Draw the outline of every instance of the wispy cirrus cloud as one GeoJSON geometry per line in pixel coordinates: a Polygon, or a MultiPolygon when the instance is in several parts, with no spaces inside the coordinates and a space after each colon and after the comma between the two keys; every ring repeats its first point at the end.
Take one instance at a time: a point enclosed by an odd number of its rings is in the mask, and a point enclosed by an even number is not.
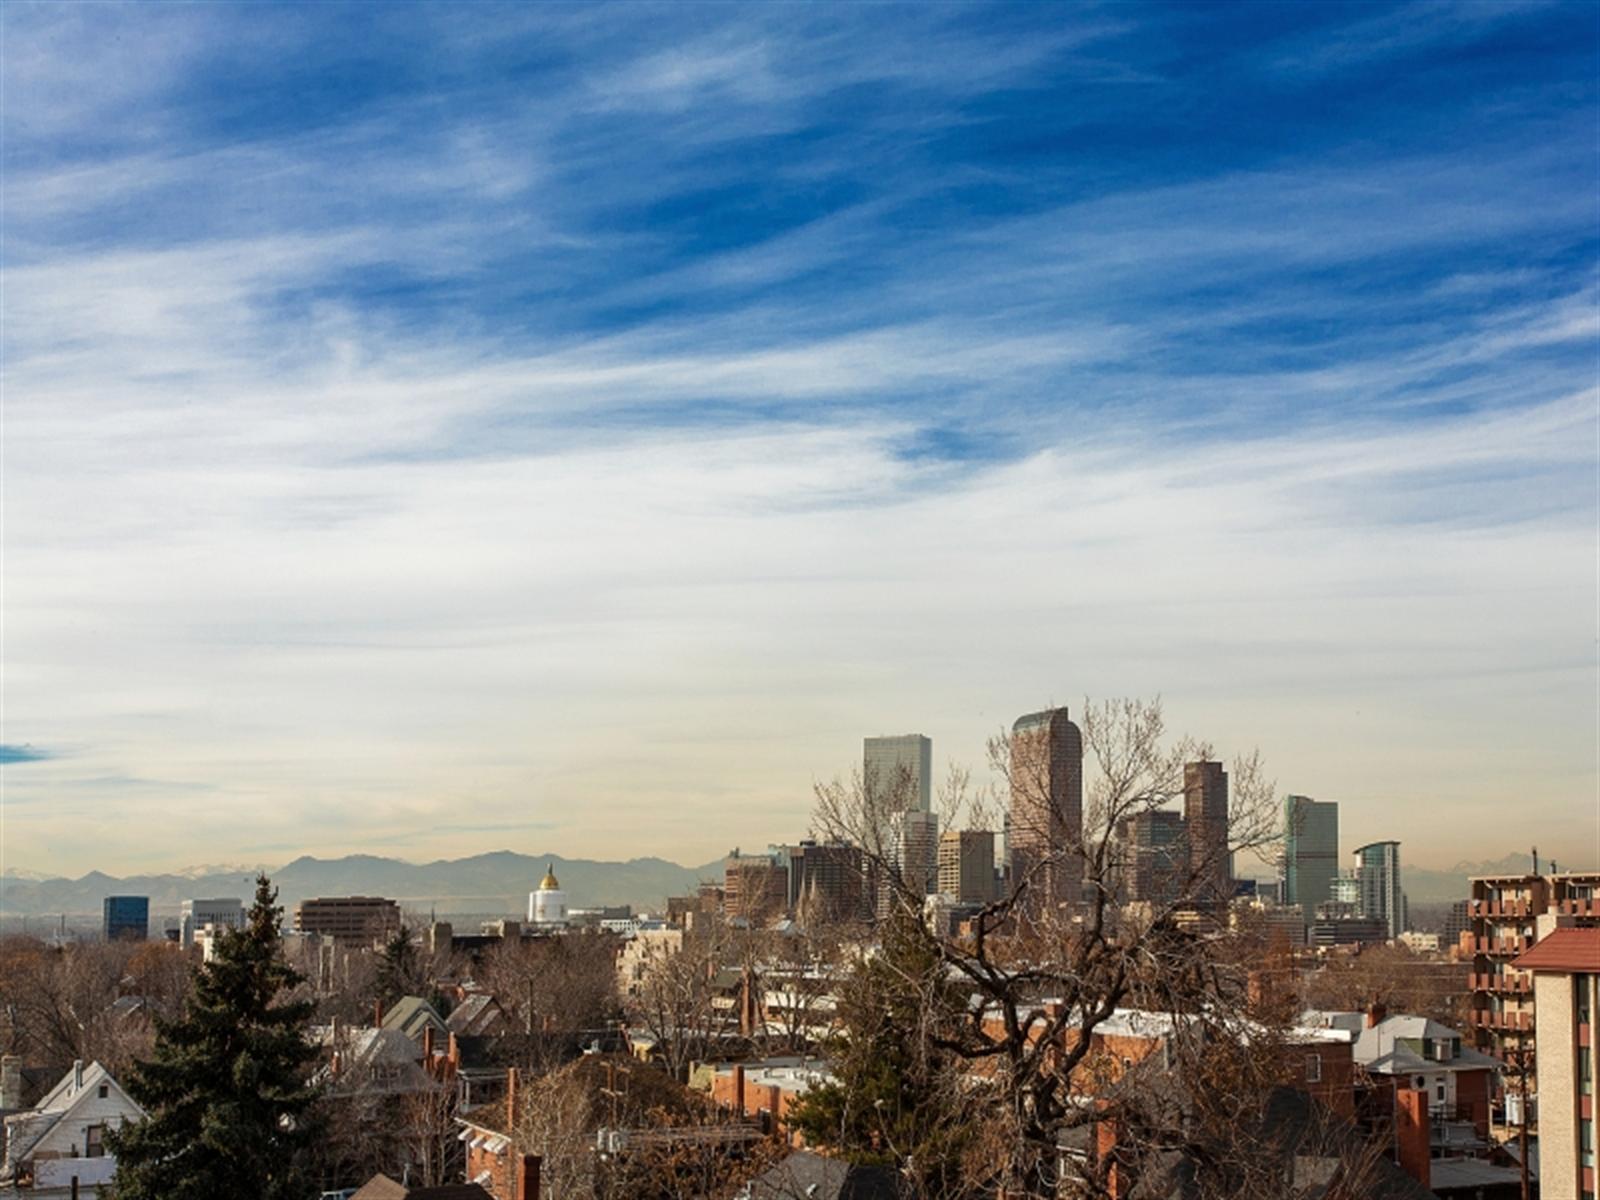
{"type": "Polygon", "coordinates": [[[1483,855],[1440,834],[1430,803],[1491,810],[1514,784],[1531,821],[1557,835],[1594,785],[1595,253],[1593,30],[1564,7],[1464,16],[1411,7],[1236,14],[1148,9],[503,8],[467,24],[450,7],[165,10],[118,34],[60,10],[11,7],[6,21],[7,738],[85,747],[9,780],[11,851],[62,869],[53,807],[116,803],[211,846],[481,850],[486,830],[543,827],[564,851],[713,856],[705,828],[754,844],[801,831],[810,780],[840,767],[864,732],[920,725],[948,755],[980,761],[983,736],[1039,699],[1163,691],[1179,722],[1226,745],[1263,744],[1286,786],[1345,799],[1350,829],[1439,843],[1440,860],[1483,855]],[[1374,64],[1403,53],[1429,82],[1373,78],[1374,64]],[[1430,49],[1507,37],[1499,59],[1430,49]]]}

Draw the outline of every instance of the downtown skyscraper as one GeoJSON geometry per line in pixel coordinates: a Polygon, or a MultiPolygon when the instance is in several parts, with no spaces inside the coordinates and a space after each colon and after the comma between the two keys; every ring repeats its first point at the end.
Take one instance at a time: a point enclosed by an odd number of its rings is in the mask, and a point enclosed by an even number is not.
{"type": "Polygon", "coordinates": [[[1402,890],[1398,841],[1385,841],[1368,844],[1356,850],[1361,916],[1386,923],[1388,938],[1396,938],[1408,928],[1405,896],[1402,890]]]}
{"type": "Polygon", "coordinates": [[[930,738],[919,734],[867,737],[863,742],[863,785],[870,797],[878,798],[883,808],[931,812],[932,743],[930,738]]]}
{"type": "Polygon", "coordinates": [[[1186,764],[1184,770],[1184,820],[1190,886],[1194,899],[1202,905],[1225,905],[1233,893],[1232,864],[1228,841],[1229,795],[1227,774],[1220,762],[1205,760],[1186,764]]]}
{"type": "Polygon", "coordinates": [[[1285,798],[1283,869],[1283,903],[1300,905],[1305,922],[1309,924],[1315,916],[1317,905],[1332,900],[1334,881],[1338,874],[1339,826],[1337,802],[1318,802],[1306,796],[1290,795],[1285,798]]]}
{"type": "Polygon", "coordinates": [[[1071,721],[1065,706],[1024,715],[1013,724],[1009,758],[1010,789],[1007,834],[1012,886],[1025,885],[1034,898],[1028,906],[1035,909],[1076,903],[1081,897],[1085,863],[1083,855],[1083,744],[1081,730],[1071,721]]]}

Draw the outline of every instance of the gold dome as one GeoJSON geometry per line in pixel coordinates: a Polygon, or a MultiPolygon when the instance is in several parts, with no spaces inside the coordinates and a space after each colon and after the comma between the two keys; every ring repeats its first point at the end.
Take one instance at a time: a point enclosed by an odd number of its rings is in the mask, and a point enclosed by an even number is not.
{"type": "Polygon", "coordinates": [[[548,891],[559,890],[560,886],[558,881],[553,872],[553,864],[547,864],[547,872],[539,886],[539,891],[548,891]]]}

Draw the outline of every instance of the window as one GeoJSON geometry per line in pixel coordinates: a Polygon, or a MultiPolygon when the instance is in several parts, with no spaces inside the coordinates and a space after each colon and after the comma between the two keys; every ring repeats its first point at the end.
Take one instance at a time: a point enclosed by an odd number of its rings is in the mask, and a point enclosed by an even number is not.
{"type": "Polygon", "coordinates": [[[105,1099],[109,1097],[109,1085],[105,1083],[101,1083],[98,1088],[98,1098],[105,1099]]]}
{"type": "Polygon", "coordinates": [[[1317,1083],[1321,1081],[1321,1055],[1314,1053],[1306,1055],[1305,1066],[1305,1078],[1307,1083],[1317,1083]]]}
{"type": "Polygon", "coordinates": [[[96,1158],[104,1156],[104,1125],[91,1125],[85,1129],[85,1158],[96,1158]]]}
{"type": "Polygon", "coordinates": [[[1414,1082],[1414,1090],[1425,1091],[1427,1086],[1425,1077],[1421,1076],[1416,1076],[1414,1082]]]}

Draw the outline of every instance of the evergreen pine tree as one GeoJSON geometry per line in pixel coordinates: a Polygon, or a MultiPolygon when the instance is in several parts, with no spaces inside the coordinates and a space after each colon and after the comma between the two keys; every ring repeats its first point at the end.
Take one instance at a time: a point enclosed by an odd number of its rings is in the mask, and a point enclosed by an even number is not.
{"type": "Polygon", "coordinates": [[[422,983],[422,973],[420,959],[409,928],[403,922],[385,944],[377,962],[375,994],[385,1012],[403,997],[418,993],[422,983]]]}
{"type": "Polygon", "coordinates": [[[118,1159],[113,1191],[117,1200],[300,1200],[311,1190],[305,1173],[314,1092],[306,1085],[309,1068],[317,1053],[304,1036],[313,1007],[309,1001],[279,1001],[284,992],[302,980],[282,958],[277,893],[263,874],[244,928],[221,936],[214,959],[195,971],[184,1015],[176,1021],[159,1022],[153,1060],[136,1063],[124,1082],[127,1092],[145,1108],[148,1119],[108,1135],[108,1146],[118,1159]]]}
{"type": "Polygon", "coordinates": [[[840,1033],[829,1049],[833,1081],[809,1089],[790,1109],[788,1120],[810,1145],[821,1147],[854,1164],[899,1167],[914,1172],[914,1195],[947,1195],[952,1182],[961,1178],[963,1154],[972,1141],[971,1115],[965,1110],[954,1062],[940,1049],[941,1035],[951,1034],[965,1014],[961,991],[947,980],[942,964],[905,926],[918,918],[897,911],[882,928],[882,952],[859,965],[842,987],[839,1002],[840,1033]]]}

